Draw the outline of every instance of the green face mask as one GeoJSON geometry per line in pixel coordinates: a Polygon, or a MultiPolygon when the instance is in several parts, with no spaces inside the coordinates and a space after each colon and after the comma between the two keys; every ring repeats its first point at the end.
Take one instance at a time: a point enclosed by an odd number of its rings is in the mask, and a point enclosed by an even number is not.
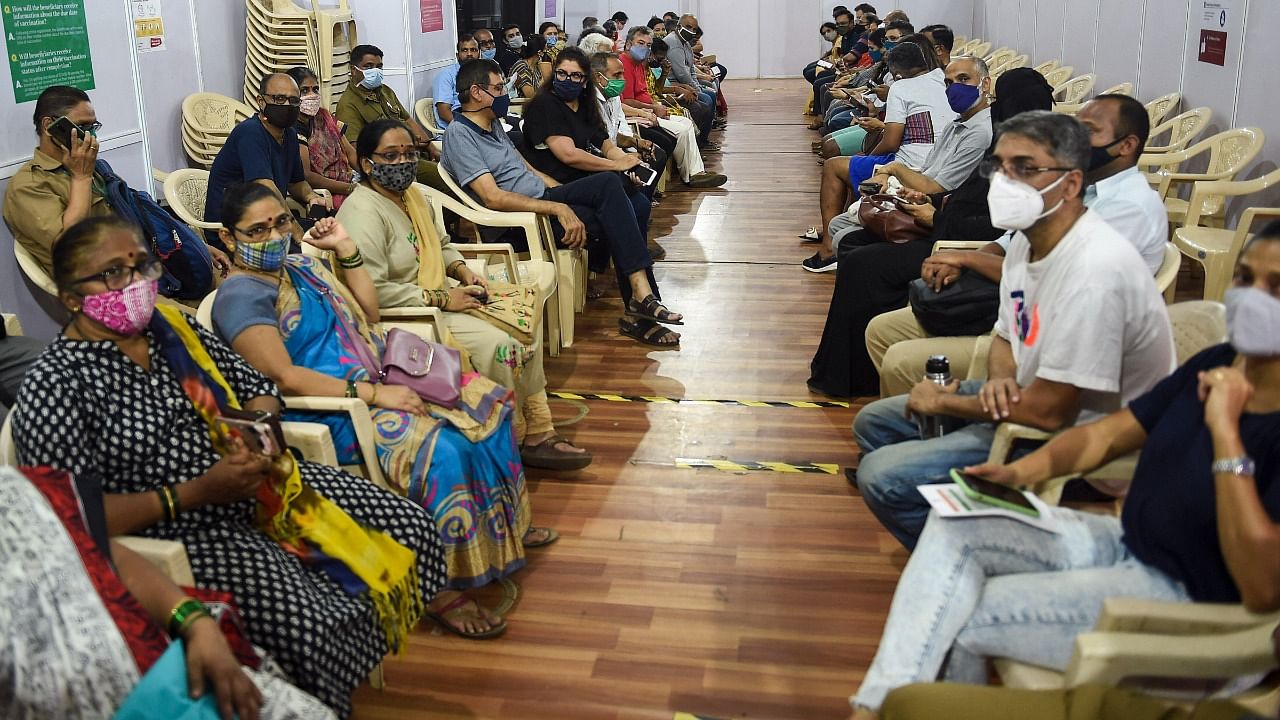
{"type": "Polygon", "coordinates": [[[623,92],[625,88],[625,80],[621,79],[610,79],[607,84],[602,90],[603,95],[607,98],[611,99],[620,96],[623,92]]]}

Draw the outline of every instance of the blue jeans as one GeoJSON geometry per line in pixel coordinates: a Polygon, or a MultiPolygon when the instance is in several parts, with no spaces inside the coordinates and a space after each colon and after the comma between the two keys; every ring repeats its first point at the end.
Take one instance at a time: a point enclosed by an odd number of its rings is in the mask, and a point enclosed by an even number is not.
{"type": "Polygon", "coordinates": [[[877,710],[890,690],[915,682],[933,682],[942,673],[944,680],[985,685],[987,657],[1002,657],[1062,671],[1070,660],[1076,636],[1094,627],[1104,599],[1114,596],[1169,601],[1190,601],[1183,584],[1134,558],[1122,541],[1123,531],[1118,518],[1058,508],[1052,509],[1061,533],[1055,535],[1008,518],[943,519],[932,515],[900,579],[876,656],[856,694],[849,699],[853,706],[877,710]]]}
{"type": "MultiPolygon", "coordinates": [[[[949,432],[938,439],[921,440],[917,421],[904,417],[908,396],[902,395],[877,401],[863,408],[854,421],[853,430],[856,441],[865,454],[857,468],[858,487],[864,501],[886,529],[908,549],[913,549],[928,517],[929,505],[916,489],[919,485],[949,482],[949,469],[986,462],[996,427],[991,423],[974,423],[954,418],[947,418],[949,432]]],[[[976,395],[983,383],[980,379],[960,383],[959,395],[976,395]]]]}

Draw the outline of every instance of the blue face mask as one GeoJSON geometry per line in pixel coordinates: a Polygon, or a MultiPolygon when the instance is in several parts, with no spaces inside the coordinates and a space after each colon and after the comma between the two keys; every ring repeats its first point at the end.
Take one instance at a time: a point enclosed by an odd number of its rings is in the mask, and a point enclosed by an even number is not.
{"type": "Polygon", "coordinates": [[[511,98],[507,94],[493,95],[486,90],[481,88],[485,93],[490,95],[494,99],[491,108],[495,118],[505,118],[509,110],[511,98]]]}
{"type": "Polygon", "coordinates": [[[652,74],[655,79],[660,79],[662,72],[662,68],[658,67],[654,67],[650,69],[652,74]]]}
{"type": "Polygon", "coordinates": [[[576,101],[580,96],[584,89],[581,83],[569,79],[563,80],[553,80],[553,89],[556,95],[568,102],[576,101]]]}
{"type": "Polygon", "coordinates": [[[886,40],[883,45],[884,51],[887,52],[891,50],[898,45],[897,41],[886,40]]]}
{"type": "Polygon", "coordinates": [[[947,87],[946,94],[951,109],[962,114],[971,108],[979,99],[980,91],[978,87],[956,82],[947,87]]]}
{"type": "Polygon", "coordinates": [[[873,62],[880,62],[883,58],[883,52],[879,50],[869,50],[869,55],[873,62]]]}
{"type": "Polygon", "coordinates": [[[384,79],[384,74],[383,69],[374,67],[362,70],[363,74],[363,78],[359,85],[368,89],[373,90],[382,86],[384,79]]]}
{"type": "Polygon", "coordinates": [[[632,58],[637,62],[642,62],[646,61],[650,54],[650,46],[634,45],[629,51],[632,58]]]}
{"type": "Polygon", "coordinates": [[[481,59],[490,60],[494,59],[496,56],[496,48],[492,49],[486,49],[481,51],[480,54],[481,59]]]}

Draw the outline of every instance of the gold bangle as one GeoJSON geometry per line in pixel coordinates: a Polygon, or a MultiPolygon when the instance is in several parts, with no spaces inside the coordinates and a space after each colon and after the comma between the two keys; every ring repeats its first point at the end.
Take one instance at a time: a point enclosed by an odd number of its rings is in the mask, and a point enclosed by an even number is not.
{"type": "Polygon", "coordinates": [[[368,405],[376,405],[378,388],[378,384],[370,382],[372,390],[372,395],[368,405]]]}

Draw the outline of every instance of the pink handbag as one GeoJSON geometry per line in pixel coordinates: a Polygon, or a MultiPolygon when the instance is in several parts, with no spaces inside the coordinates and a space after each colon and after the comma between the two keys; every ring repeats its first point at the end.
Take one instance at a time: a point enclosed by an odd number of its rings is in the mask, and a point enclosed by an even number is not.
{"type": "Polygon", "coordinates": [[[381,369],[379,375],[383,383],[408,387],[428,402],[451,409],[455,408],[459,400],[461,385],[461,364],[459,352],[444,345],[430,342],[410,332],[394,327],[387,333],[381,369]]]}

